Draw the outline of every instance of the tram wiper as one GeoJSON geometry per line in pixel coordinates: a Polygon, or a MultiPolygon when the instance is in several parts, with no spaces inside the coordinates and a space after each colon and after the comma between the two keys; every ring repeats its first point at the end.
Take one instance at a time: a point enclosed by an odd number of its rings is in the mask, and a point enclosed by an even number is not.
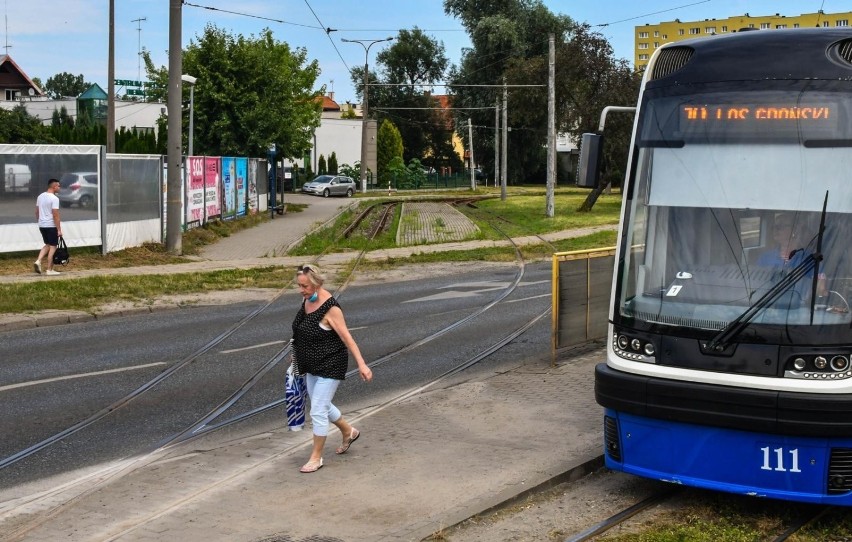
{"type": "MultiPolygon", "coordinates": [[[[826,191],[819,227],[817,241],[817,254],[821,254],[823,237],[825,226],[827,203],[829,191],[826,191]]],[[[819,269],[817,268],[813,274],[812,281],[810,315],[810,325],[813,325],[815,305],[819,278],[819,269]]]]}
{"type": "Polygon", "coordinates": [[[706,346],[709,351],[722,352],[748,325],[760,311],[775,301],[792,286],[817,267],[818,262],[822,260],[822,255],[818,252],[809,255],[788,274],[771,288],[756,302],[719,332],[706,346]]]}

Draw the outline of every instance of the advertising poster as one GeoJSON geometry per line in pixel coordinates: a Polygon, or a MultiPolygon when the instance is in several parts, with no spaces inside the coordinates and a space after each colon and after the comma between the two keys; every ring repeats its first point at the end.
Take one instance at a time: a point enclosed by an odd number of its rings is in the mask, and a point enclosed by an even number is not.
{"type": "Polygon", "coordinates": [[[187,158],[188,166],[186,172],[186,225],[187,229],[194,228],[204,223],[204,193],[205,189],[204,178],[204,158],[192,156],[187,158]]]}
{"type": "Polygon", "coordinates": [[[244,157],[235,159],[236,165],[235,169],[236,173],[236,211],[238,216],[242,216],[246,215],[246,197],[247,189],[246,185],[247,181],[248,159],[244,157]]]}
{"type": "Polygon", "coordinates": [[[248,208],[248,212],[251,214],[256,214],[258,210],[259,201],[258,203],[257,180],[257,170],[258,163],[256,159],[249,161],[248,168],[247,186],[248,194],[247,202],[248,208]]]}
{"type": "Polygon", "coordinates": [[[236,204],[235,200],[236,190],[236,171],[235,158],[231,157],[222,157],[222,197],[223,207],[222,212],[223,218],[233,218],[236,213],[236,204]]]}
{"type": "Polygon", "coordinates": [[[205,220],[215,217],[221,216],[222,213],[220,203],[220,174],[221,172],[220,167],[221,163],[219,157],[204,157],[204,164],[205,200],[206,209],[205,220]]]}

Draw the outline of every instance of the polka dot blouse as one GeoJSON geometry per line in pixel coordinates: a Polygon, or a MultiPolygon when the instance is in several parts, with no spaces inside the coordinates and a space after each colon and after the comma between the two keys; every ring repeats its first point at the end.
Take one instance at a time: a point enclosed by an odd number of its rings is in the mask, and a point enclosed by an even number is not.
{"type": "Polygon", "coordinates": [[[348,365],[348,350],[343,342],[334,330],[325,330],[319,325],[333,306],[341,307],[333,296],[331,297],[316,310],[308,314],[303,303],[292,324],[294,354],[299,373],[340,380],[344,380],[348,365]]]}

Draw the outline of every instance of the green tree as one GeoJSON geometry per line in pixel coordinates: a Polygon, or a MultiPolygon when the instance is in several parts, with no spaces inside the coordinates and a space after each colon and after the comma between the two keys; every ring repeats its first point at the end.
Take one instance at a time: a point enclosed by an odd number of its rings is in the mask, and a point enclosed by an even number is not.
{"type": "Polygon", "coordinates": [[[388,183],[397,188],[414,188],[409,179],[408,170],[401,155],[395,156],[385,165],[383,174],[380,173],[380,181],[383,183],[388,183]]]}
{"type": "Polygon", "coordinates": [[[52,115],[51,124],[52,127],[57,128],[64,126],[69,128],[73,128],[75,124],[74,119],[68,113],[67,109],[63,104],[58,111],[55,109],[52,115]]]}
{"type": "Polygon", "coordinates": [[[83,74],[76,75],[66,72],[61,72],[47,79],[43,89],[50,98],[57,99],[64,97],[77,97],[90,87],[90,83],[85,82],[83,74]]]}
{"type": "MultiPolygon", "coordinates": [[[[388,120],[383,120],[377,134],[377,173],[379,182],[388,182],[386,176],[389,171],[389,167],[394,158],[398,158],[402,161],[403,153],[403,146],[401,134],[394,124],[388,120]]],[[[401,165],[404,169],[404,160],[401,165]]]]}
{"type": "Polygon", "coordinates": [[[341,119],[353,120],[358,118],[353,107],[351,103],[347,103],[344,109],[341,114],[341,119]]]}
{"type": "Polygon", "coordinates": [[[339,166],[339,173],[343,175],[347,176],[353,179],[360,179],[360,165],[357,167],[351,166],[345,163],[339,166]]]}
{"type": "MultiPolygon", "coordinates": [[[[220,155],[265,156],[270,143],[275,143],[279,152],[277,157],[291,159],[302,156],[311,146],[313,133],[320,123],[321,102],[316,100],[325,90],[313,91],[319,72],[318,61],[308,61],[305,48],[291,49],[289,45],[275,40],[271,30],[265,29],[257,36],[232,35],[211,24],[184,49],[183,70],[197,78],[194,94],[194,149],[197,154],[220,155]]],[[[168,79],[168,67],[155,68],[147,55],[143,53],[147,73],[152,84],[151,99],[164,98],[168,79]]],[[[189,97],[189,89],[184,87],[185,99],[189,97]]]]}
{"type": "Polygon", "coordinates": [[[338,163],[337,159],[336,152],[333,151],[329,157],[328,162],[328,173],[334,175],[338,174],[338,163]]]}
{"type": "Polygon", "coordinates": [[[327,174],[328,170],[325,157],[324,155],[320,154],[318,160],[318,174],[320,175],[327,174]]]}
{"type": "MultiPolygon", "coordinates": [[[[412,30],[401,30],[392,45],[378,53],[376,59],[380,74],[375,77],[376,81],[395,86],[370,87],[370,110],[377,119],[390,118],[402,134],[405,160],[416,158],[421,159],[429,154],[435,154],[431,143],[445,134],[433,121],[430,109],[436,105],[425,86],[443,80],[448,63],[443,43],[431,38],[415,26],[412,30]],[[382,111],[382,107],[407,108],[412,109],[398,109],[382,111]]],[[[357,87],[362,85],[363,69],[353,71],[353,81],[357,87]]]]}
{"type": "Polygon", "coordinates": [[[21,144],[48,143],[54,143],[56,142],[50,133],[47,127],[44,126],[39,119],[29,114],[23,104],[19,104],[10,110],[0,109],[0,143],[21,144]]]}
{"type": "Polygon", "coordinates": [[[379,98],[396,107],[421,108],[394,111],[394,123],[399,129],[403,139],[405,160],[420,159],[431,152],[429,144],[437,127],[431,121],[431,112],[427,109],[436,105],[424,86],[443,80],[449,62],[446,56],[444,44],[428,36],[416,26],[411,30],[401,30],[391,46],[377,54],[377,61],[382,67],[385,83],[408,85],[387,87],[379,98]]]}
{"type": "MultiPolygon", "coordinates": [[[[456,115],[456,124],[463,139],[467,140],[466,120],[471,117],[474,128],[474,151],[484,169],[493,171],[494,125],[494,106],[502,97],[502,90],[459,86],[466,84],[481,84],[542,85],[547,83],[548,55],[548,34],[556,35],[556,109],[557,131],[575,135],[596,127],[603,105],[627,105],[635,102],[638,91],[638,79],[624,61],[614,60],[610,46],[604,37],[566,16],[552,14],[540,0],[501,0],[487,4],[476,0],[444,0],[445,12],[458,18],[468,31],[473,47],[462,59],[460,66],[451,71],[450,80],[458,85],[452,88],[454,107],[491,107],[480,111],[459,111],[456,115]]],[[[532,181],[543,182],[546,176],[547,88],[542,86],[510,89],[508,93],[508,121],[512,129],[508,137],[508,148],[512,158],[509,162],[508,180],[512,182],[532,181]]]]}

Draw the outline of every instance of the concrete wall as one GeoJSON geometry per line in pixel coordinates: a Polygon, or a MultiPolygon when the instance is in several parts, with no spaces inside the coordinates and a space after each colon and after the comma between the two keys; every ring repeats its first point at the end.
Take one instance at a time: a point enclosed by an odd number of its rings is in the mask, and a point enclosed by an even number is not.
{"type": "MultiPolygon", "coordinates": [[[[142,129],[156,129],[156,122],[167,105],[162,103],[155,103],[137,102],[116,100],[115,105],[116,129],[124,128],[129,130],[135,127],[142,129]]],[[[58,111],[64,106],[70,116],[76,120],[77,108],[76,98],[68,98],[59,100],[24,100],[20,102],[12,101],[0,101],[0,107],[10,110],[22,103],[30,114],[40,119],[43,124],[50,124],[54,111],[58,111]]]]}

